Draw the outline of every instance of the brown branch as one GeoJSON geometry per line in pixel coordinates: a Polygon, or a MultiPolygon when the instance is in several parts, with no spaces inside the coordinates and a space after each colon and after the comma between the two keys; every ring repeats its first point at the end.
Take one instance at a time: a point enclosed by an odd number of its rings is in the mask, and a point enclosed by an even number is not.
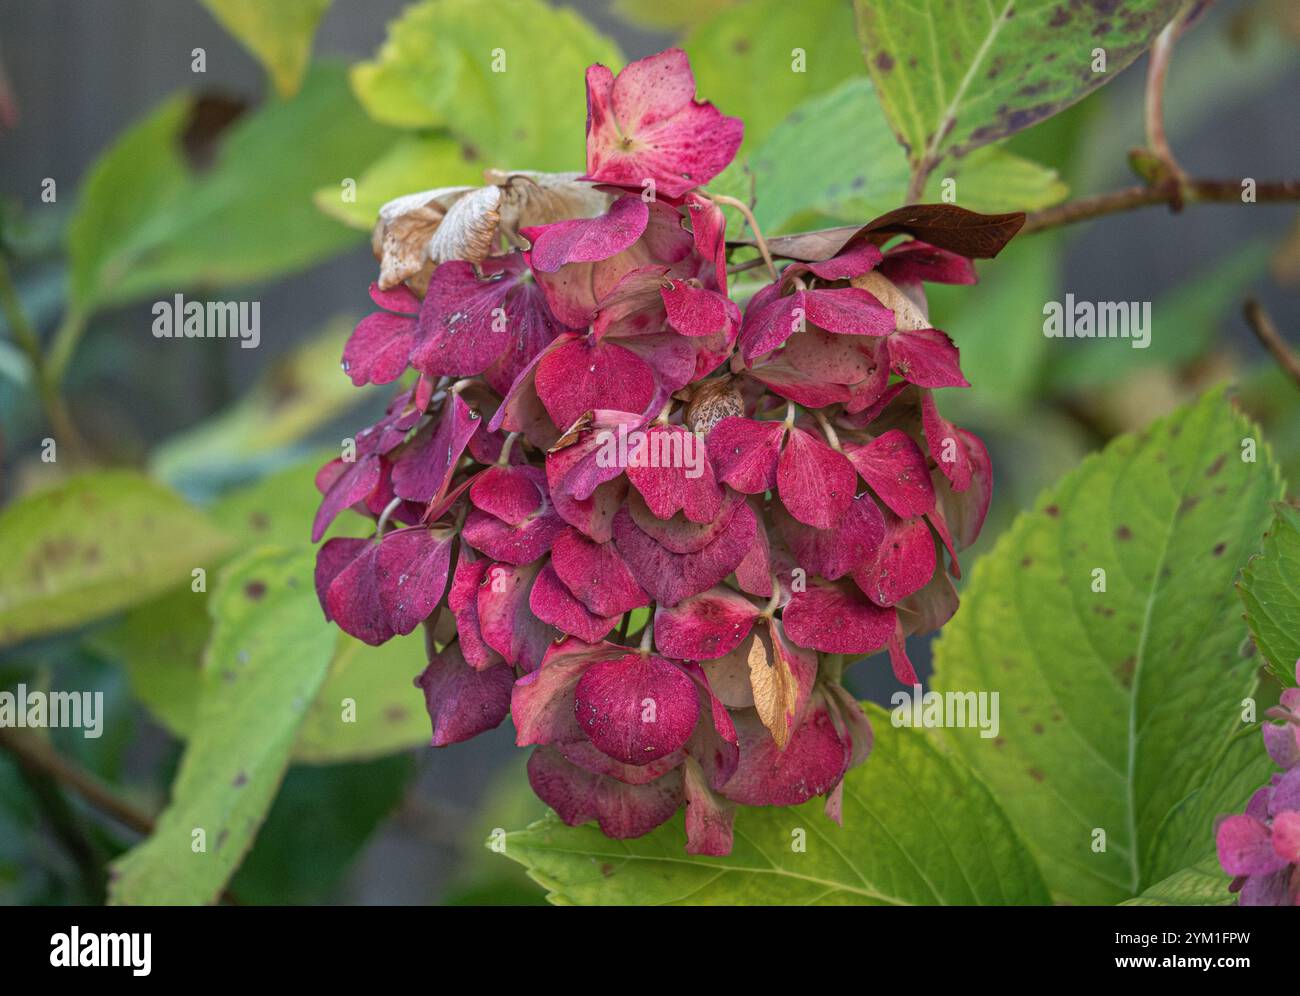
{"type": "Polygon", "coordinates": [[[1268,313],[1258,301],[1252,298],[1245,302],[1243,310],[1246,319],[1258,338],[1288,376],[1300,387],[1300,358],[1289,347],[1279,332],[1268,313]]]}
{"type": "Polygon", "coordinates": [[[10,728],[0,728],[0,746],[13,754],[27,769],[49,777],[73,791],[93,807],[125,826],[143,835],[149,835],[154,830],[154,819],[148,814],[118,797],[93,775],[60,754],[44,739],[34,735],[20,733],[10,728]]]}
{"type": "MultiPolygon", "coordinates": [[[[1187,179],[1183,183],[1154,186],[1138,185],[1111,192],[1084,197],[1029,214],[1020,234],[1026,234],[1148,206],[1166,204],[1174,209],[1181,192],[1183,203],[1224,203],[1241,202],[1243,189],[1241,180],[1219,179],[1187,179]]],[[[1255,189],[1255,200],[1259,202],[1277,202],[1300,201],[1300,180],[1257,182],[1255,189]]]]}

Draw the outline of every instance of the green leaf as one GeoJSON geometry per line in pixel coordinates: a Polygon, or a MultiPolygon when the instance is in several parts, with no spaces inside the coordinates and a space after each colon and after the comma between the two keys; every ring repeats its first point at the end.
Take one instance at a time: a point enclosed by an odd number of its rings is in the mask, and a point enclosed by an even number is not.
{"type": "Polygon", "coordinates": [[[321,214],[311,199],[320,186],[360,174],[392,134],[369,120],[349,92],[343,68],[325,63],[312,69],[301,91],[292,100],[272,102],[232,127],[214,166],[202,173],[193,172],[183,158],[182,141],[191,111],[191,100],[175,96],[125,135],[96,162],[83,186],[69,231],[70,297],[79,312],[197,286],[226,286],[261,280],[309,266],[357,241],[357,234],[321,214]]]}
{"type": "Polygon", "coordinates": [[[321,188],[315,194],[315,204],[324,212],[351,226],[369,232],[374,228],[380,207],[399,196],[437,187],[482,184],[482,163],[473,163],[466,158],[464,146],[445,132],[426,135],[408,135],[400,139],[356,179],[354,192],[338,182],[321,188]]]}
{"type": "MultiPolygon", "coordinates": [[[[963,593],[962,607],[935,645],[935,688],[1000,692],[1002,735],[994,742],[958,737],[954,745],[990,786],[1030,845],[1057,899],[1074,903],[1116,903],[1139,893],[1169,872],[1159,866],[1160,830],[1173,810],[1208,781],[1227,741],[1242,727],[1241,703],[1255,688],[1254,667],[1238,653],[1244,631],[1230,592],[1233,578],[1263,528],[1281,483],[1266,446],[1258,442],[1258,462],[1243,462],[1243,439],[1257,439],[1257,429],[1228,405],[1221,388],[1140,434],[1120,437],[1060,481],[979,560],[963,593]],[[1096,830],[1105,832],[1105,851],[1093,851],[1096,830]],[[1098,569],[1104,571],[1105,592],[1093,591],[1098,569]]],[[[1199,803],[1226,813],[1245,800],[1234,795],[1199,803]]]]}
{"type": "Polygon", "coordinates": [[[432,732],[422,693],[414,685],[414,679],[425,667],[425,651],[421,632],[394,639],[378,647],[370,647],[341,633],[328,678],[304,718],[294,750],[294,760],[317,763],[374,758],[415,747],[428,747],[432,732]]]}
{"type": "Polygon", "coordinates": [[[272,6],[261,0],[201,0],[213,16],[263,64],[280,94],[287,96],[297,93],[310,58],[313,39],[319,22],[330,6],[332,0],[279,0],[272,6]]]}
{"type": "Polygon", "coordinates": [[[614,0],[612,6],[615,13],[621,18],[639,26],[658,31],[675,31],[694,26],[713,18],[721,12],[737,7],[739,0],[614,0]]]}
{"type": "Polygon", "coordinates": [[[214,902],[246,853],[269,809],[284,774],[299,724],[325,677],[337,635],[322,622],[312,583],[313,559],[309,551],[293,552],[263,548],[246,554],[226,569],[209,605],[215,624],[205,655],[196,725],[172,788],[171,799],[152,836],[115,863],[109,901],[118,904],[186,905],[214,902]],[[199,829],[205,848],[196,851],[199,829]]]}
{"type": "MultiPolygon", "coordinates": [[[[858,77],[804,103],[776,127],[751,157],[756,197],[755,215],[765,232],[796,231],[809,224],[864,222],[903,204],[910,176],[906,158],[892,139],[870,79],[858,77]],[[807,165],[810,150],[816,150],[819,169],[809,172],[807,165]]],[[[971,210],[989,212],[1038,209],[1060,201],[1068,191],[1055,172],[996,148],[983,149],[960,161],[947,174],[954,182],[955,203],[971,210]]],[[[938,202],[943,196],[943,176],[932,176],[927,198],[938,202]]]]}
{"type": "MultiPolygon", "coordinates": [[[[843,0],[802,0],[798,4],[782,0],[755,0],[723,11],[690,34],[682,45],[690,57],[699,99],[713,102],[723,113],[743,118],[746,131],[742,150],[757,148],[778,123],[809,97],[829,91],[844,80],[861,73],[861,54],[853,34],[852,14],[843,0]]],[[[832,160],[817,153],[818,167],[827,166],[832,160]]]]}
{"type": "MultiPolygon", "coordinates": [[[[566,170],[582,169],[584,157],[585,69],[597,61],[616,67],[622,59],[615,44],[595,30],[573,10],[553,7],[539,0],[497,0],[489,5],[475,0],[423,0],[407,7],[389,27],[388,38],[374,60],[353,67],[352,84],[363,105],[376,120],[407,128],[447,127],[458,139],[473,146],[489,165],[505,169],[566,170]]],[[[436,178],[414,189],[441,184],[436,178]]]]}
{"type": "Polygon", "coordinates": [[[228,539],[200,513],[168,489],[131,471],[105,471],[79,475],[54,488],[25,497],[0,512],[0,645],[88,623],[159,595],[198,568],[210,568],[226,549],[228,539]]]}
{"type": "Polygon", "coordinates": [[[1235,905],[1236,897],[1227,890],[1231,880],[1220,868],[1216,858],[1207,858],[1195,865],[1181,870],[1147,888],[1142,894],[1121,904],[1128,906],[1220,906],[1235,905]]]}
{"type": "Polygon", "coordinates": [[[870,72],[877,85],[886,114],[914,169],[928,173],[947,156],[963,156],[979,147],[1005,137],[1061,111],[1110,80],[1139,57],[1180,6],[1183,0],[1130,0],[1117,17],[1114,4],[1064,4],[1054,0],[991,0],[987,3],[954,3],[949,0],[915,0],[904,5],[892,0],[854,0],[858,27],[870,72]],[[1094,51],[1105,50],[1106,71],[1093,72],[1094,51]]]}
{"type": "MultiPolygon", "coordinates": [[[[340,316],[330,321],[318,334],[272,362],[255,383],[233,406],[185,431],[170,437],[151,454],[151,472],[192,497],[205,497],[227,485],[281,467],[287,457],[300,456],[303,440],[332,420],[355,407],[362,396],[339,367],[345,343],[356,323],[354,317],[340,316]]],[[[317,497],[313,486],[304,498],[314,513],[317,497]]],[[[305,534],[298,535],[292,542],[303,543],[305,534]]]]}
{"type": "Polygon", "coordinates": [[[506,834],[506,855],[524,865],[556,904],[617,905],[745,904],[758,905],[1046,904],[1049,900],[1041,876],[993,796],[960,761],[942,752],[924,733],[894,727],[880,708],[869,709],[877,732],[872,756],[844,779],[843,828],[826,819],[820,798],[793,809],[739,807],[735,820],[735,848],[729,857],[687,856],[681,814],[644,838],[623,841],[607,839],[594,825],[567,828],[553,815],[524,830],[506,834]],[[794,849],[802,839],[807,851],[794,849]]]}
{"type": "Polygon", "coordinates": [[[1300,509],[1288,504],[1277,504],[1274,521],[1264,536],[1262,553],[1249,560],[1237,588],[1246,609],[1246,619],[1257,648],[1267,661],[1271,671],[1284,686],[1295,687],[1300,669],[1300,509]]]}
{"type": "Polygon", "coordinates": [[[400,802],[413,768],[411,758],[402,756],[364,764],[347,764],[324,767],[293,767],[289,771],[254,846],[231,883],[230,890],[241,905],[299,905],[328,902],[341,877],[353,863],[381,822],[400,802]],[[310,827],[310,846],[304,847],[304,827],[310,827]]]}

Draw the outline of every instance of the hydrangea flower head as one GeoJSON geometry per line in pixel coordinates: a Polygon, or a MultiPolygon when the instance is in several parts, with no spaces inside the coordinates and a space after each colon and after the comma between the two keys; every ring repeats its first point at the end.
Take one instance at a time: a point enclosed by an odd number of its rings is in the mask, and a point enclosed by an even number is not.
{"type": "Polygon", "coordinates": [[[736,806],[791,806],[821,795],[837,821],[844,775],[869,756],[873,735],[865,713],[842,685],[843,663],[885,650],[900,681],[915,682],[905,638],[939,628],[957,609],[958,550],[977,538],[992,496],[991,462],[981,440],[941,416],[933,391],[966,386],[954,341],[929,323],[924,283],[973,283],[973,264],[910,213],[894,213],[813,254],[797,254],[751,295],[729,285],[725,212],[703,186],[727,166],[741,144],[742,123],[698,100],[687,56],[673,49],[613,72],[600,65],[589,69],[585,175],[491,171],[483,188],[442,188],[398,199],[381,211],[374,242],[382,273],[370,293],[379,310],[361,322],[344,350],[344,369],[357,385],[405,382],[381,421],[357,434],[355,453],[320,470],[316,540],[348,509],[376,522],[372,538],[329,538],[320,549],[315,580],[326,617],[371,645],[426,627],[431,657],[416,683],[425,696],[436,746],[452,745],[512,719],[534,790],[570,825],[594,820],[609,837],[640,837],[685,808],[686,849],[694,854],[728,854],[736,806]]]}

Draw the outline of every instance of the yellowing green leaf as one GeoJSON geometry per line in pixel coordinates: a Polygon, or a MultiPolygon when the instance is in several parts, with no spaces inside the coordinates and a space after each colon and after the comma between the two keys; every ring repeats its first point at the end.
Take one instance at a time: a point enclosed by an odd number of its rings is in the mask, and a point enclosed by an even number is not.
{"type": "Polygon", "coordinates": [[[1121,904],[1128,906],[1192,906],[1233,905],[1236,901],[1235,895],[1227,890],[1231,880],[1220,868],[1216,858],[1207,858],[1196,865],[1183,869],[1152,885],[1140,895],[1121,904]]]}
{"type": "Polygon", "coordinates": [[[1052,0],[994,0],[953,4],[950,0],[855,0],[854,6],[867,64],[889,119],[914,168],[928,172],[947,156],[962,156],[979,147],[1008,136],[1066,108],[1109,81],[1137,59],[1177,11],[1183,0],[1130,0],[1118,11],[1115,4],[1067,4],[1052,0]],[[1093,70],[1098,50],[1105,55],[1104,71],[1093,70]]]}
{"type": "MultiPolygon", "coordinates": [[[[828,91],[852,75],[862,73],[860,50],[854,37],[851,11],[843,0],[754,0],[724,10],[691,33],[682,44],[692,61],[699,99],[711,101],[725,114],[742,118],[746,127],[742,151],[756,148],[783,118],[809,97],[828,91]]],[[[814,154],[819,168],[832,160],[819,151],[814,154]]],[[[807,164],[811,150],[806,150],[803,160],[807,164]]]]}
{"type": "Polygon", "coordinates": [[[1120,437],[1060,481],[979,560],[963,592],[962,607],[935,644],[935,688],[944,691],[987,691],[1000,693],[1001,736],[995,741],[955,736],[952,743],[991,788],[1027,841],[1057,899],[1075,903],[1115,903],[1134,896],[1190,862],[1168,865],[1174,852],[1161,838],[1186,802],[1195,819],[1180,819],[1180,835],[1203,854],[1213,850],[1212,815],[1237,809],[1249,794],[1251,777],[1229,778],[1221,791],[1207,791],[1230,743],[1243,729],[1242,700],[1254,693],[1254,665],[1239,653],[1245,631],[1231,590],[1235,575],[1258,540],[1281,488],[1278,473],[1255,427],[1231,409],[1220,389],[1139,434],[1120,437]],[[1243,461],[1243,440],[1256,439],[1258,462],[1243,461]]]}
{"type": "Polygon", "coordinates": [[[297,92],[310,59],[313,39],[319,22],[331,4],[331,0],[276,0],[272,5],[260,0],[201,0],[215,18],[262,62],[280,94],[287,96],[297,92]]]}
{"type": "Polygon", "coordinates": [[[326,676],[337,634],[322,621],[312,582],[311,551],[289,552],[265,548],[251,552],[229,566],[209,604],[215,624],[205,655],[195,727],[172,788],[171,800],[149,838],[115,862],[109,901],[116,904],[185,905],[215,902],[250,846],[280,786],[300,722],[326,676]]]}
{"type": "Polygon", "coordinates": [[[0,513],[0,645],[88,623],[135,604],[145,602],[189,576],[195,568],[212,569],[227,547],[227,539],[209,520],[167,488],[131,471],[107,471],[79,475],[52,489],[23,497],[0,513]]]}
{"type": "Polygon", "coordinates": [[[523,864],[557,905],[787,905],[1046,904],[1049,900],[1042,878],[993,796],[960,761],[942,752],[925,733],[893,727],[880,709],[870,709],[877,739],[871,758],[845,778],[842,828],[826,818],[821,798],[795,808],[737,808],[734,852],[725,858],[686,855],[681,814],[647,836],[632,840],[608,840],[593,824],[569,829],[553,816],[506,836],[505,856],[523,864]]]}
{"type": "Polygon", "coordinates": [[[585,152],[585,69],[597,61],[616,69],[621,60],[617,47],[570,9],[554,7],[540,0],[422,0],[407,7],[389,27],[388,37],[374,60],[355,66],[351,79],[357,95],[374,119],[401,127],[445,127],[462,142],[471,145],[487,166],[509,169],[552,170],[583,169],[585,152]]]}
{"type": "Polygon", "coordinates": [[[1288,504],[1278,504],[1276,508],[1276,516],[1264,537],[1262,552],[1247,564],[1237,589],[1246,608],[1246,618],[1256,646],[1267,662],[1272,672],[1284,686],[1295,686],[1300,665],[1300,509],[1288,504]]]}

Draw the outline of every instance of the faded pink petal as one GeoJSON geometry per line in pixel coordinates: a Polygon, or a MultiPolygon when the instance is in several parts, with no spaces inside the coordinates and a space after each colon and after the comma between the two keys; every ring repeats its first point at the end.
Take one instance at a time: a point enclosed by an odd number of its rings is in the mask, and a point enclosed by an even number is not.
{"type": "Polygon", "coordinates": [[[392,483],[396,494],[410,501],[429,502],[441,497],[447,489],[457,465],[468,444],[468,439],[480,428],[481,418],[457,393],[448,397],[447,408],[435,424],[421,430],[409,447],[393,462],[392,483]]]}
{"type": "Polygon", "coordinates": [[[794,806],[832,790],[842,777],[848,763],[850,751],[837,732],[829,711],[823,706],[809,710],[802,723],[797,726],[784,750],[778,749],[771,735],[752,710],[739,711],[735,716],[740,745],[740,763],[736,773],[722,791],[732,801],[751,806],[794,806]]]}
{"type": "Polygon", "coordinates": [[[755,295],[745,312],[739,337],[743,359],[747,364],[781,345],[793,335],[811,325],[828,332],[849,335],[886,336],[895,330],[895,314],[870,293],[860,288],[846,288],[799,290],[781,297],[755,295]]]}
{"type": "Polygon", "coordinates": [[[395,634],[381,599],[378,576],[378,556],[381,544],[367,540],[352,542],[347,548],[355,554],[354,558],[336,574],[326,590],[326,614],[350,635],[372,646],[379,646],[395,634]]]}
{"type": "Polygon", "coordinates": [[[330,480],[314,520],[311,537],[313,543],[319,541],[334,520],[342,511],[366,499],[379,486],[382,473],[379,456],[372,454],[366,454],[349,463],[339,459],[327,464],[317,481],[330,480]]]}
{"type": "Polygon", "coordinates": [[[740,315],[736,306],[724,295],[715,291],[694,287],[683,281],[678,281],[660,289],[660,295],[666,311],[668,322],[673,329],[685,336],[699,337],[728,332],[731,326],[739,323],[740,315]]]}
{"type": "Polygon", "coordinates": [[[887,340],[888,354],[892,370],[909,382],[925,388],[966,387],[970,386],[960,371],[959,350],[945,333],[937,329],[897,330],[887,340]]]}
{"type": "Polygon", "coordinates": [[[585,740],[587,736],[578,724],[574,709],[574,691],[578,682],[589,668],[603,660],[615,658],[627,653],[627,649],[607,643],[589,645],[577,639],[566,639],[549,647],[539,667],[517,680],[512,691],[511,712],[516,730],[516,742],[518,746],[567,744],[585,740]]]}
{"type": "Polygon", "coordinates": [[[950,284],[975,284],[977,280],[972,261],[956,254],[916,240],[900,243],[886,252],[879,266],[881,274],[895,284],[923,281],[950,284]]]}
{"type": "Polygon", "coordinates": [[[744,128],[740,119],[723,116],[713,105],[695,100],[695,83],[686,54],[675,48],[630,63],[615,78],[608,68],[598,64],[587,70],[587,179],[639,189],[649,179],[659,194],[673,199],[709,181],[726,167],[740,146],[744,128]]]}
{"type": "Polygon", "coordinates": [[[441,600],[447,585],[452,545],[455,535],[451,529],[416,527],[387,532],[380,541],[377,568],[380,602],[392,630],[400,636],[410,633],[433,612],[441,600]]]}
{"type": "Polygon", "coordinates": [[[585,337],[565,342],[543,355],[536,369],[536,391],[556,426],[563,429],[572,425],[585,413],[594,409],[613,409],[626,412],[645,412],[655,397],[656,381],[652,367],[635,353],[614,342],[596,342],[585,337]]]}
{"type": "Polygon", "coordinates": [[[605,260],[632,246],[643,233],[649,220],[649,206],[639,196],[625,196],[616,199],[605,214],[596,217],[567,220],[522,230],[522,234],[532,242],[530,262],[534,269],[553,274],[566,264],[605,260]]]}
{"type": "Polygon", "coordinates": [[[478,475],[470,489],[470,498],[475,507],[512,526],[519,526],[541,510],[547,498],[546,478],[543,470],[527,465],[512,466],[490,466],[478,475]]]}
{"type": "Polygon", "coordinates": [[[922,393],[922,414],[923,428],[929,450],[939,469],[951,483],[954,491],[962,492],[969,488],[974,471],[973,458],[957,428],[939,414],[932,395],[928,390],[922,393]]]}
{"type": "Polygon", "coordinates": [[[472,667],[481,670],[503,660],[502,656],[484,641],[478,615],[477,601],[479,588],[492,562],[485,559],[474,559],[472,548],[462,544],[448,594],[448,605],[455,617],[459,645],[466,660],[472,667]]]}
{"type": "Polygon", "coordinates": [[[966,465],[970,471],[969,486],[957,493],[946,475],[935,477],[938,504],[958,546],[962,548],[969,547],[978,537],[991,503],[993,485],[991,460],[983,442],[974,433],[953,426],[958,449],[964,452],[966,465]]]}
{"type": "Polygon", "coordinates": [[[875,556],[885,536],[885,524],[881,511],[872,497],[865,493],[854,498],[845,513],[835,525],[827,529],[819,529],[801,523],[780,507],[774,508],[773,517],[780,530],[781,536],[798,566],[807,573],[819,575],[829,580],[836,580],[852,572],[875,556]]]}
{"type": "Polygon", "coordinates": [[[528,604],[528,596],[542,563],[537,561],[525,566],[493,563],[486,571],[477,593],[477,609],[481,631],[486,644],[503,655],[507,662],[531,672],[538,666],[558,631],[535,617],[528,604]]]}
{"type": "Polygon", "coordinates": [[[392,314],[380,311],[366,316],[356,327],[345,345],[342,361],[342,367],[357,387],[366,384],[382,385],[394,381],[404,373],[408,366],[417,324],[413,316],[392,314]]]}
{"type": "Polygon", "coordinates": [[[733,844],[734,806],[728,801],[716,795],[709,787],[703,772],[693,760],[688,758],[683,768],[686,809],[685,824],[687,838],[686,853],[713,856],[724,856],[730,854],[733,844]]]}
{"type": "Polygon", "coordinates": [[[1285,867],[1290,862],[1274,850],[1269,827],[1259,820],[1246,815],[1232,815],[1221,821],[1216,832],[1216,842],[1219,860],[1222,867],[1229,875],[1259,875],[1277,871],[1285,867]]]}

